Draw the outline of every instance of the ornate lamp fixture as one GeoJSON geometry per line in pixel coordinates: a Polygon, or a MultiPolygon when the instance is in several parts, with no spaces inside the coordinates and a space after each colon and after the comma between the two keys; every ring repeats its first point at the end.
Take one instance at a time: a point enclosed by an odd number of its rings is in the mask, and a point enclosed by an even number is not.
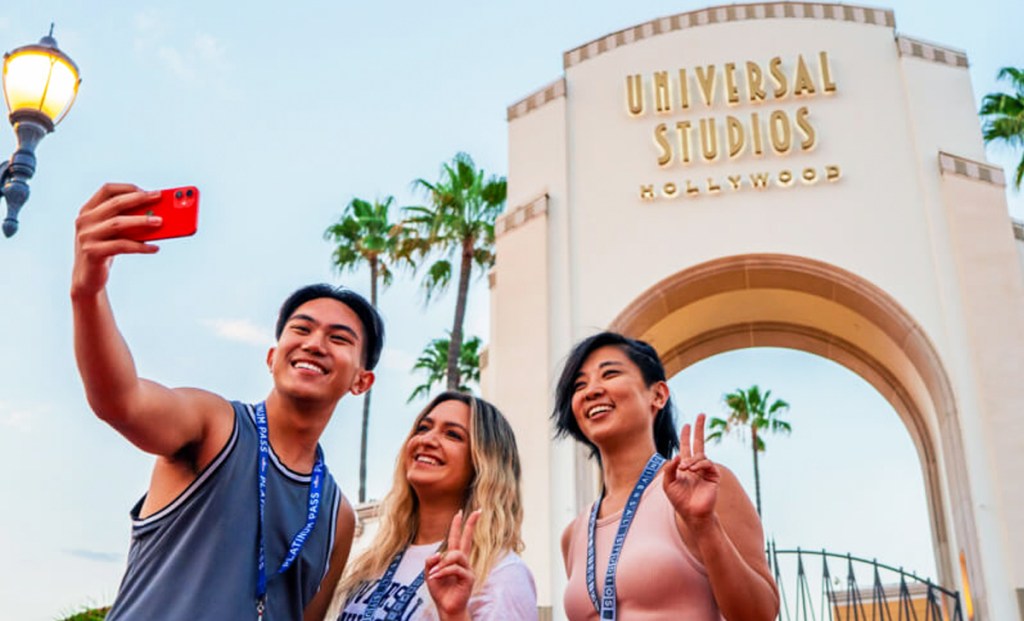
{"type": "Polygon", "coordinates": [[[7,200],[7,217],[3,220],[2,231],[7,238],[13,236],[18,231],[18,213],[29,197],[28,180],[33,176],[36,166],[35,148],[44,136],[52,131],[70,109],[75,99],[81,81],[77,65],[58,48],[51,23],[50,33],[35,44],[17,48],[4,55],[2,79],[4,96],[9,113],[9,120],[17,137],[18,148],[8,161],[0,163],[0,196],[7,200]]]}

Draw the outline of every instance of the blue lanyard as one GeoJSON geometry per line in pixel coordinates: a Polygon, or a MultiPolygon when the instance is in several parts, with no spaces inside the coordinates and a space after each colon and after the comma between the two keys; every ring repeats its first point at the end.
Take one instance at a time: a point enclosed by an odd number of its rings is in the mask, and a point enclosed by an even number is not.
{"type": "Polygon", "coordinates": [[[601,619],[614,621],[617,616],[617,591],[615,579],[619,557],[629,529],[637,511],[643,493],[653,480],[666,459],[656,452],[648,461],[624,508],[610,554],[603,587],[602,596],[599,601],[596,585],[595,550],[596,546],[595,537],[597,517],[604,495],[604,489],[600,498],[594,503],[589,520],[586,574],[588,593],[593,604],[601,619]]]}
{"type": "MultiPolygon", "coordinates": [[[[256,590],[258,619],[262,619],[266,603],[267,583],[264,537],[264,518],[267,489],[267,474],[270,456],[269,434],[265,402],[255,405],[255,419],[258,435],[258,485],[259,497],[257,585],[256,590]]],[[[307,516],[305,526],[295,534],[289,546],[288,553],[275,574],[280,574],[287,570],[298,556],[316,523],[322,492],[325,466],[322,451],[318,444],[316,460],[314,465],[309,488],[307,516]]]]}
{"type": "MultiPolygon", "coordinates": [[[[380,579],[363,612],[362,621],[372,621],[373,617],[383,600],[386,593],[390,588],[395,574],[405,553],[405,548],[394,557],[384,574],[380,579]]],[[[422,570],[416,578],[400,595],[398,599],[386,616],[386,621],[397,621],[405,612],[416,593],[422,585],[426,576],[422,570]]]]}

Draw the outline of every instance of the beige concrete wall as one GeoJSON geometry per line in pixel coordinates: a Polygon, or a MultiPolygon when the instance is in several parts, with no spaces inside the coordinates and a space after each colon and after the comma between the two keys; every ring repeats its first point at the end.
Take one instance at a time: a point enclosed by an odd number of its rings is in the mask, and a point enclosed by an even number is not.
{"type": "Polygon", "coordinates": [[[1013,226],[1014,230],[1014,234],[1022,271],[1024,274],[1024,222],[1018,221],[1014,221],[1013,226]]]}
{"type": "MultiPolygon", "coordinates": [[[[944,173],[941,186],[957,268],[956,282],[959,288],[963,311],[963,325],[950,327],[961,330],[967,346],[958,366],[968,366],[970,376],[960,378],[962,385],[973,387],[975,399],[962,398],[962,420],[972,442],[967,446],[972,488],[991,492],[991,501],[976,500],[982,562],[987,576],[1006,575],[1014,588],[1024,588],[1024,536],[1018,526],[1024,523],[1024,499],[1020,483],[1024,478],[1024,422],[1019,405],[1024,403],[1024,320],[1024,279],[1013,234],[1008,222],[1002,187],[950,173],[944,173]]],[[[1009,601],[1002,605],[998,594],[990,593],[993,618],[1012,618],[1016,611],[1009,601]]]]}
{"type": "Polygon", "coordinates": [[[513,261],[517,267],[515,271],[498,268],[498,277],[491,290],[491,303],[496,324],[503,327],[504,334],[496,334],[491,352],[500,351],[500,356],[490,356],[489,373],[494,373],[493,393],[489,396],[507,416],[516,434],[523,469],[524,531],[530,534],[523,557],[534,572],[538,587],[538,596],[544,601],[549,599],[549,567],[557,567],[547,544],[551,536],[551,510],[548,493],[548,481],[551,469],[550,448],[550,430],[545,414],[550,410],[548,369],[545,364],[548,348],[545,319],[548,307],[546,233],[546,216],[542,214],[499,237],[497,244],[499,261],[513,261]],[[506,338],[506,335],[529,335],[528,338],[506,338]]]}
{"type": "Polygon", "coordinates": [[[574,516],[574,477],[552,474],[570,472],[574,467],[572,445],[566,441],[552,442],[552,429],[548,417],[552,409],[553,375],[558,359],[568,348],[569,277],[566,267],[570,249],[566,241],[569,228],[566,185],[568,158],[566,141],[564,84],[559,80],[522,102],[520,108],[531,106],[528,113],[509,120],[509,213],[498,226],[496,277],[491,290],[491,337],[486,395],[494,400],[513,422],[523,455],[524,469],[523,484],[526,522],[524,526],[525,559],[535,576],[541,609],[560,608],[564,581],[559,543],[562,527],[574,516]],[[533,204],[532,215],[513,216],[515,210],[533,204]]]}
{"type": "Polygon", "coordinates": [[[577,299],[586,300],[573,327],[577,336],[608,323],[625,305],[660,278],[682,268],[722,256],[752,252],[782,252],[830,262],[871,280],[898,298],[914,316],[935,325],[939,320],[934,292],[917,286],[921,280],[934,280],[927,233],[919,227],[922,207],[912,136],[903,104],[890,94],[904,91],[892,30],[880,26],[811,20],[767,20],[716,24],[652,38],[605,53],[567,70],[572,161],[570,186],[573,232],[577,299]],[[812,152],[659,168],[652,154],[651,128],[662,118],[630,119],[624,109],[624,76],[688,64],[735,61],[816,55],[819,50],[829,51],[838,91],[832,96],[762,105],[718,106],[705,113],[697,104],[689,115],[666,115],[667,120],[780,108],[792,111],[806,102],[819,133],[819,146],[812,152]],[[644,203],[639,199],[638,185],[736,173],[833,164],[841,165],[844,177],[837,183],[757,192],[753,190],[658,203],[644,203]],[[643,261],[622,261],[623,240],[643,240],[643,261]],[[895,254],[903,259],[895,267],[890,259],[895,254]]]}

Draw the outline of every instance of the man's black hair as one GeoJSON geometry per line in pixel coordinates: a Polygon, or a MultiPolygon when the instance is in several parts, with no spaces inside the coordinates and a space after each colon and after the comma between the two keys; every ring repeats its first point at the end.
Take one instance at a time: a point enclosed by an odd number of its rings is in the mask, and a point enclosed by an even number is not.
{"type": "Polygon", "coordinates": [[[316,299],[327,298],[336,300],[350,308],[357,316],[362,324],[363,340],[362,344],[363,364],[367,370],[373,370],[379,360],[384,340],[384,327],[382,319],[374,306],[361,295],[347,288],[334,286],[324,283],[305,286],[297,290],[288,297],[281,306],[275,330],[275,338],[279,339],[287,322],[299,306],[316,299]]]}

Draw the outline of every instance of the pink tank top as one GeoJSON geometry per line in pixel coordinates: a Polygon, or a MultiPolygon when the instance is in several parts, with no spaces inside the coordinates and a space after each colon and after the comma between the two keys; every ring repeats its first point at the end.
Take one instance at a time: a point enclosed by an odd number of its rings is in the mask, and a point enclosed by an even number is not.
{"type": "MultiPolygon", "coordinates": [[[[677,529],[674,510],[663,490],[661,473],[644,493],[620,555],[616,577],[618,618],[624,621],[719,621],[723,619],[716,604],[704,567],[687,549],[677,529]]],[[[567,559],[568,583],[564,598],[565,610],[569,621],[598,621],[599,617],[589,597],[586,582],[586,565],[589,511],[576,518],[572,524],[567,559]]],[[[620,512],[597,520],[596,532],[596,579],[599,594],[606,574],[608,559],[621,516],[620,512]]]]}

